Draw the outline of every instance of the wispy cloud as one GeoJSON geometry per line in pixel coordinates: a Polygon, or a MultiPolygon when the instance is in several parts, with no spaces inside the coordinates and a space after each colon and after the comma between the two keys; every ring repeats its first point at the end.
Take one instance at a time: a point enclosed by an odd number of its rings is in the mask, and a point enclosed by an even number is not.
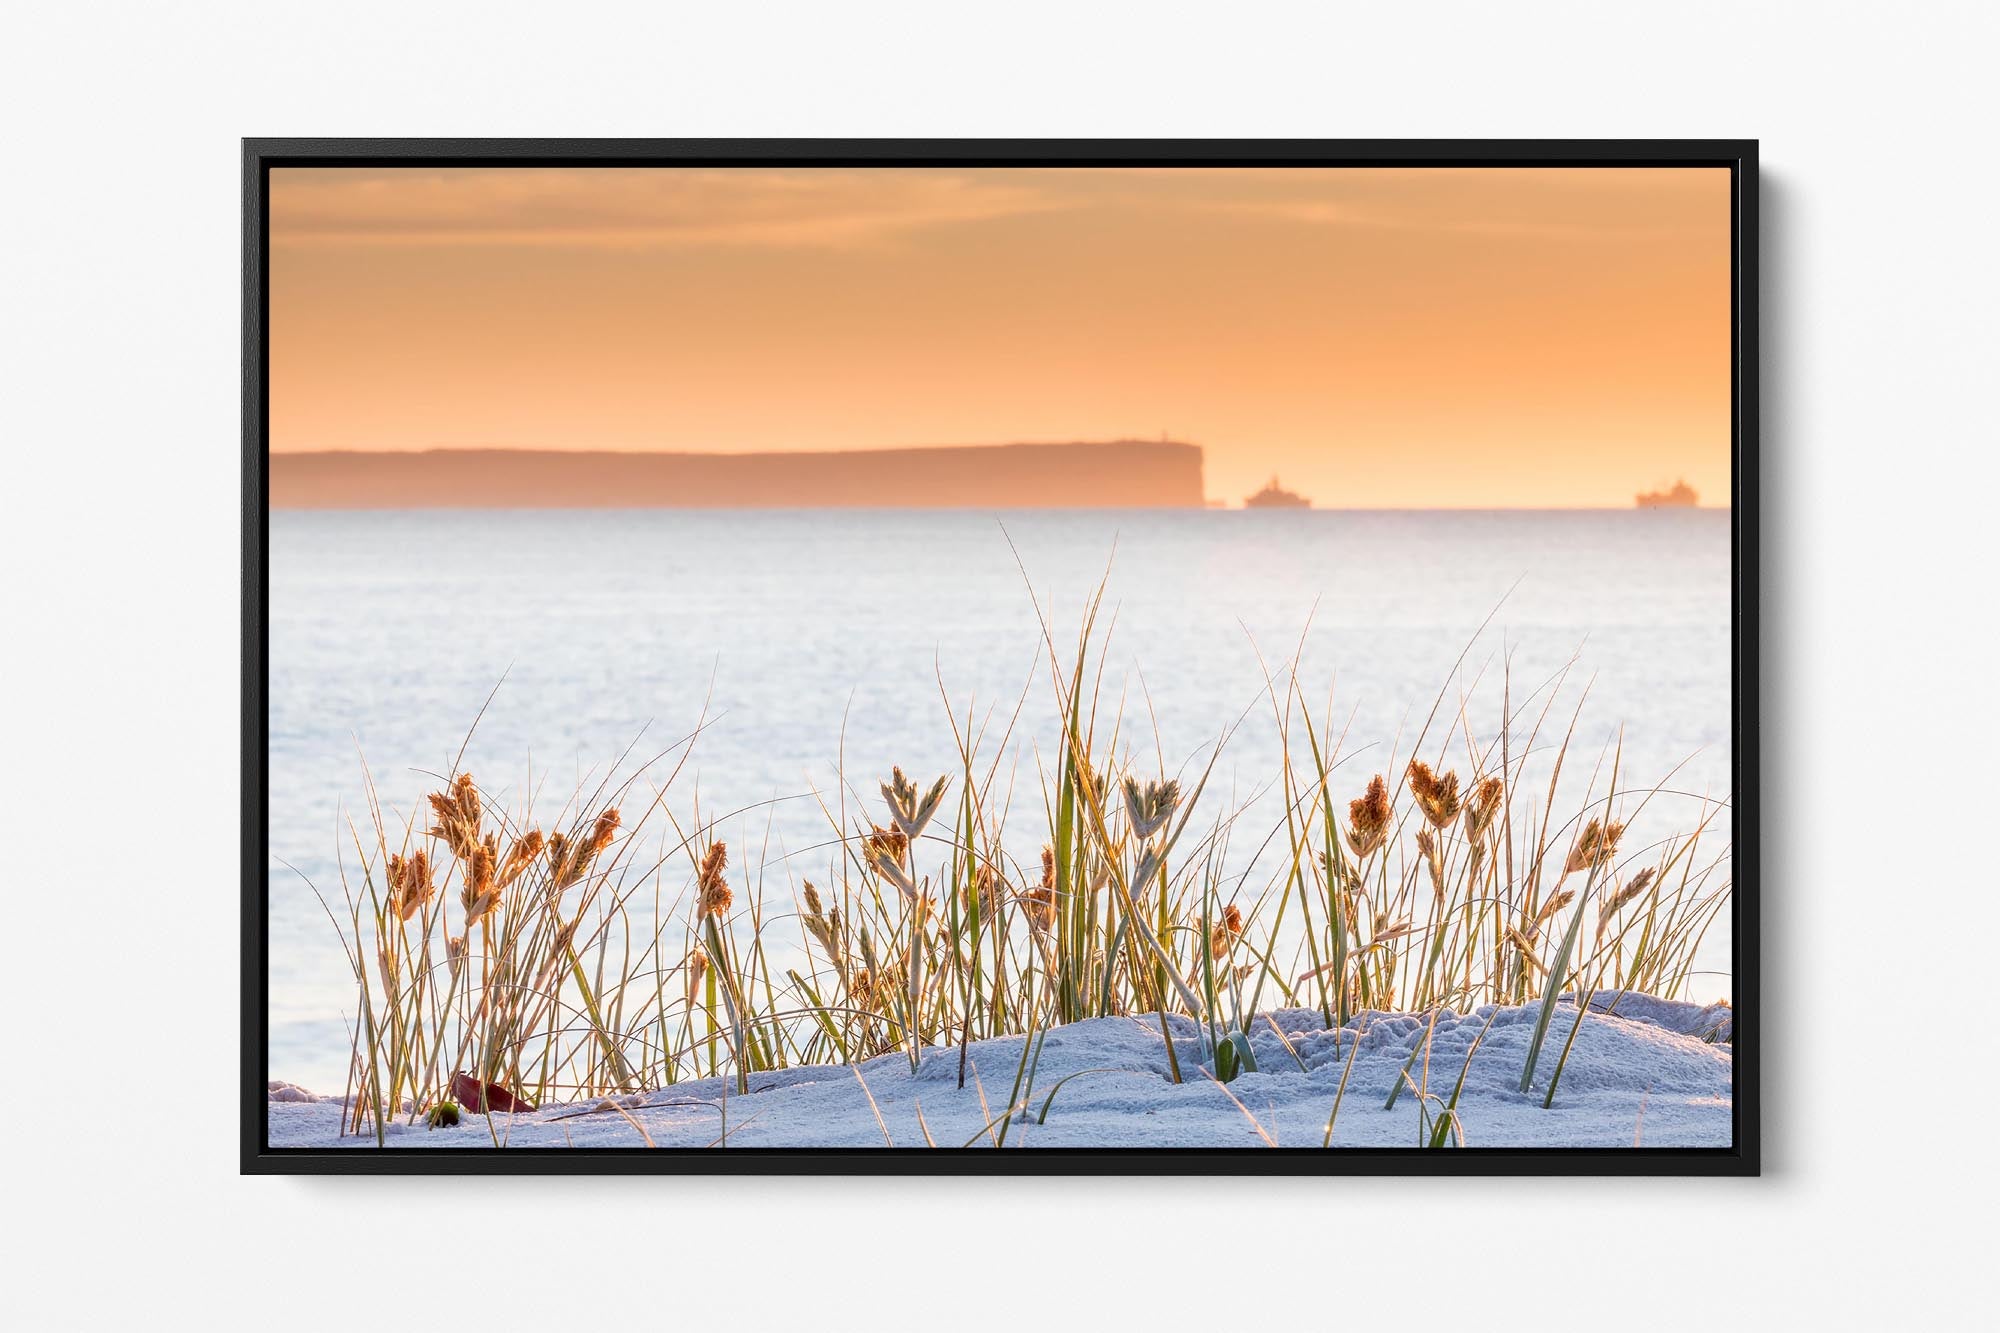
{"type": "Polygon", "coordinates": [[[1715,195],[1701,171],[1684,169],[1360,167],[1356,168],[1199,169],[1176,176],[1157,172],[1127,177],[1144,193],[1171,191],[1182,207],[1200,212],[1320,227],[1505,238],[1587,241],[1659,239],[1682,236],[1715,220],[1705,211],[1715,195]]]}
{"type": "Polygon", "coordinates": [[[1266,201],[1235,203],[1210,203],[1201,206],[1206,211],[1310,225],[1531,239],[1591,241],[1664,239],[1688,234],[1692,225],[1593,216],[1586,220],[1440,216],[1428,211],[1321,201],[1266,201]]]}
{"type": "Polygon", "coordinates": [[[752,168],[674,169],[344,169],[278,170],[271,193],[271,234],[278,245],[433,245],[850,247],[869,244],[924,228],[983,221],[1063,207],[1061,200],[1029,184],[932,171],[787,171],[752,168]]]}

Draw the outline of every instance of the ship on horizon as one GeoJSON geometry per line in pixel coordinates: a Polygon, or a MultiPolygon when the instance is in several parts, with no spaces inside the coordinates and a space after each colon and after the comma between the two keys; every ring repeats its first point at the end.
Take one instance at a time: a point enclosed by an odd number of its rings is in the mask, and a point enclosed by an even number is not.
{"type": "Polygon", "coordinates": [[[1309,509],[1312,503],[1308,498],[1286,489],[1281,486],[1277,477],[1274,473],[1266,486],[1255,494],[1246,497],[1244,504],[1245,509],[1309,509]]]}
{"type": "Polygon", "coordinates": [[[1698,494],[1682,480],[1677,480],[1673,487],[1665,491],[1652,491],[1639,493],[1635,497],[1635,506],[1644,509],[1669,508],[1692,508],[1698,505],[1698,494]]]}

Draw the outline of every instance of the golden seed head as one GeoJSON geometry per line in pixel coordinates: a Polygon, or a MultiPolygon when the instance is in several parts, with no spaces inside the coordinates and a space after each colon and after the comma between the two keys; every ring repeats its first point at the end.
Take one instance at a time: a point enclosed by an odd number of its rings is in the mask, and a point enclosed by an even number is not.
{"type": "Polygon", "coordinates": [[[1055,882],[1055,859],[1052,847],[1045,845],[1041,852],[1042,868],[1042,876],[1039,886],[1053,889],[1055,882]]]}
{"type": "Polygon", "coordinates": [[[481,845],[480,826],[482,815],[480,796],[472,775],[460,772],[447,792],[430,794],[428,798],[436,821],[431,830],[432,835],[443,838],[460,858],[469,858],[475,848],[481,845]]]}
{"type": "Polygon", "coordinates": [[[1504,785],[1499,777],[1488,777],[1477,783],[1466,806],[1464,823],[1467,838],[1476,844],[1493,822],[1499,811],[1504,795],[1504,785]]]}
{"type": "Polygon", "coordinates": [[[1627,901],[1643,893],[1655,878],[1656,868],[1648,865],[1633,875],[1621,892],[1627,901]]]}
{"type": "Polygon", "coordinates": [[[1409,787],[1421,810],[1433,828],[1442,829],[1457,819],[1461,806],[1458,775],[1453,771],[1438,776],[1427,763],[1412,758],[1407,769],[1409,787]]]}
{"type": "Polygon", "coordinates": [[[711,844],[699,863],[697,874],[698,900],[698,917],[719,916],[726,914],[733,900],[733,895],[724,875],[727,862],[726,844],[720,840],[711,844]]]}
{"type": "Polygon", "coordinates": [[[1611,894],[1603,901],[1600,911],[1597,934],[1600,939],[1606,931],[1612,916],[1646,891],[1655,876],[1655,867],[1648,866],[1635,873],[1626,884],[1611,894]]]}
{"type": "Polygon", "coordinates": [[[695,1004],[709,967],[709,959],[705,950],[697,945],[690,952],[685,961],[685,994],[687,1003],[691,1007],[695,1004]]]}
{"type": "Polygon", "coordinates": [[[503,888],[511,884],[532,865],[543,849],[545,836],[538,830],[531,830],[515,839],[501,865],[498,877],[503,888]]]}
{"type": "Polygon", "coordinates": [[[593,856],[600,854],[609,847],[620,824],[620,811],[616,808],[607,808],[598,817],[593,825],[589,843],[590,851],[593,856]]]}
{"type": "Polygon", "coordinates": [[[884,828],[871,824],[871,832],[863,837],[864,858],[871,862],[879,862],[885,859],[900,865],[904,861],[909,845],[909,836],[899,827],[884,828]]]}
{"type": "Polygon", "coordinates": [[[815,887],[811,881],[803,881],[803,896],[808,914],[814,917],[819,917],[823,915],[823,904],[815,887]]]}
{"type": "Polygon", "coordinates": [[[1527,934],[1530,939],[1535,938],[1542,927],[1568,906],[1575,898],[1575,891],[1565,890],[1553,895],[1543,903],[1531,922],[1527,934]]]}
{"type": "Polygon", "coordinates": [[[730,882],[721,876],[730,864],[730,848],[727,843],[710,843],[694,876],[694,887],[700,891],[700,902],[696,911],[697,917],[718,917],[730,909],[730,902],[737,896],[730,893],[730,882]]]}
{"type": "Polygon", "coordinates": [[[1586,871],[1606,864],[1615,857],[1618,843],[1624,831],[1624,825],[1620,823],[1602,823],[1598,818],[1591,818],[1579,835],[1565,861],[1565,872],[1586,871]]]}
{"type": "Polygon", "coordinates": [[[1211,959],[1218,962],[1228,955],[1243,932],[1243,918],[1240,910],[1234,903],[1225,907],[1221,918],[1212,928],[1210,940],[1211,959]]]}
{"type": "Polygon", "coordinates": [[[1438,840],[1434,831],[1428,827],[1419,827],[1415,835],[1416,844],[1426,863],[1435,896],[1442,900],[1445,893],[1445,867],[1438,840]]]}
{"type": "Polygon", "coordinates": [[[1364,858],[1384,844],[1393,818],[1390,796],[1384,776],[1378,774],[1373,776],[1363,796],[1349,803],[1350,829],[1347,839],[1350,849],[1357,858],[1364,858]]]}
{"type": "Polygon", "coordinates": [[[468,926],[476,924],[492,914],[500,903],[500,893],[496,883],[496,865],[493,853],[484,843],[475,844],[463,861],[461,869],[462,876],[461,899],[468,926]]]}
{"type": "Polygon", "coordinates": [[[406,857],[392,853],[388,861],[389,907],[400,919],[406,921],[430,903],[435,891],[430,864],[425,853],[419,849],[406,857]]]}
{"type": "Polygon", "coordinates": [[[560,834],[551,835],[549,840],[551,887],[558,892],[573,885],[582,879],[596,859],[613,841],[620,822],[619,810],[607,807],[593,822],[591,828],[579,837],[570,838],[560,834]]]}

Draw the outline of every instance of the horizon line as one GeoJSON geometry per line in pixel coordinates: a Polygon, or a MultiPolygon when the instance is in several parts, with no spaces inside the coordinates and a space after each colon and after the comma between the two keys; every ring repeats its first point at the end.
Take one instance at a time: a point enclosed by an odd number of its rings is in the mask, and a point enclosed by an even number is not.
{"type": "MultiPolygon", "coordinates": [[[[1641,502],[1662,492],[1638,488],[1563,502],[1492,503],[1476,501],[1312,504],[1310,498],[1285,491],[1275,470],[1269,487],[1239,500],[1207,477],[1207,447],[1161,434],[1159,439],[1070,440],[723,451],[688,449],[518,446],[271,450],[267,452],[268,503],[277,508],[401,509],[712,508],[737,509],[1249,509],[1276,487],[1289,507],[1352,511],[1583,511],[1662,507],[1641,502]]],[[[1683,476],[1674,489],[1696,503],[1666,507],[1704,508],[1683,476]]]]}
{"type": "Polygon", "coordinates": [[[410,456],[415,455],[490,453],[548,454],[565,456],[606,454],[623,457],[653,455],[689,455],[718,458],[738,458],[756,455],[775,456],[891,452],[925,450],[963,450],[1016,448],[1095,448],[1137,445],[1205,449],[1203,444],[1188,440],[1129,436],[1098,440],[1024,440],[978,443],[873,445],[851,448],[764,449],[733,451],[651,447],[623,448],[597,446],[575,448],[540,445],[433,446],[407,449],[386,448],[283,449],[267,446],[270,455],[410,456]]]}
{"type": "Polygon", "coordinates": [[[1238,504],[1128,505],[1072,506],[887,504],[869,506],[833,504],[809,505],[665,505],[659,504],[591,505],[446,504],[381,506],[267,504],[270,511],[360,513],[458,512],[480,511],[550,513],[577,512],[932,512],[943,513],[1024,512],[1076,513],[1085,512],[1233,513],[1246,512],[1274,514],[1319,513],[1630,513],[1681,512],[1721,513],[1733,511],[1733,504],[1704,504],[1688,506],[1590,505],[1488,505],[1472,504],[1312,505],[1302,508],[1270,510],[1238,504]]]}

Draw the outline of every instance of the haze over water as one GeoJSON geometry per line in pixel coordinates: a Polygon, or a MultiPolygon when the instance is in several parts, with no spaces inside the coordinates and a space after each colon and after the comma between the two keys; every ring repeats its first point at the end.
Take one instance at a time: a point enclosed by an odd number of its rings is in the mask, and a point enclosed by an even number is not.
{"type": "MultiPolygon", "coordinates": [[[[1461,650],[1497,605],[1442,713],[1465,712],[1482,743],[1498,731],[1502,654],[1511,652],[1515,702],[1578,657],[1540,742],[1558,738],[1582,687],[1590,685],[1557,807],[1573,812],[1599,758],[1623,729],[1623,785],[1652,785],[1683,761],[1674,790],[1727,798],[1730,760],[1730,517],[1727,511],[437,511],[272,513],[270,597],[271,1074],[332,1091],[344,1082],[353,981],[331,926],[299,874],[337,901],[347,816],[365,823],[363,755],[396,826],[450,764],[482,703],[505,676],[463,760],[497,802],[516,808],[532,763],[545,824],[584,777],[594,779],[645,730],[632,755],[650,757],[693,730],[706,702],[710,724],[668,800],[682,820],[698,787],[705,816],[748,808],[721,828],[749,879],[761,864],[772,911],[786,912],[799,879],[825,880],[831,831],[810,789],[834,803],[842,744],[850,788],[880,816],[874,785],[894,763],[923,778],[959,767],[939,679],[960,719],[990,720],[989,751],[1030,686],[1010,747],[1016,776],[1007,851],[1029,861],[1046,835],[1036,763],[1053,763],[1057,731],[1038,616],[1008,538],[1053,616],[1059,648],[1070,651],[1082,606],[1108,562],[1114,627],[1104,678],[1104,707],[1125,698],[1125,743],[1140,771],[1198,776],[1218,735],[1242,717],[1215,770],[1194,827],[1255,796],[1277,775],[1278,738],[1259,661],[1281,670],[1310,620],[1300,670],[1306,697],[1348,731],[1346,782],[1357,796],[1370,773],[1401,762],[1461,650]]],[[[1265,839],[1282,812],[1266,797],[1237,822],[1228,861],[1254,896],[1277,863],[1265,839]]],[[[1628,850],[1699,820],[1696,800],[1662,796],[1628,835],[1628,850]]],[[[1728,993],[1727,921],[1709,934],[1697,995],[1728,993]]],[[[1462,737],[1447,762],[1468,771],[1462,737]]]]}

